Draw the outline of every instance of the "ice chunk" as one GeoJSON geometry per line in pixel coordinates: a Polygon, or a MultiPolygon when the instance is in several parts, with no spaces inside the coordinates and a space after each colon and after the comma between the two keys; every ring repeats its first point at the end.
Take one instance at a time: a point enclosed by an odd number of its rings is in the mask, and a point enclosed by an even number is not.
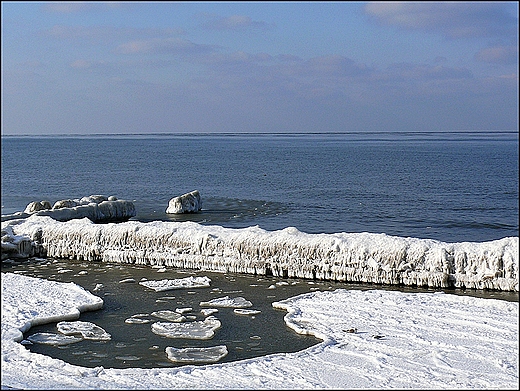
{"type": "Polygon", "coordinates": [[[170,338],[195,339],[199,339],[204,340],[213,338],[215,331],[216,330],[221,327],[221,322],[217,319],[211,316],[202,321],[198,321],[187,323],[181,323],[159,322],[152,324],[151,329],[153,333],[170,338]]]}
{"type": "Polygon", "coordinates": [[[206,307],[219,307],[240,308],[245,308],[250,307],[254,304],[242,297],[230,298],[229,296],[225,296],[225,297],[214,299],[207,302],[201,302],[199,306],[206,307]]]}
{"type": "Polygon", "coordinates": [[[58,331],[66,335],[72,335],[81,334],[84,339],[93,340],[110,340],[112,336],[102,328],[90,322],[78,321],[66,322],[68,321],[62,321],[57,324],[58,331]]]}
{"type": "Polygon", "coordinates": [[[191,276],[186,278],[176,279],[150,280],[139,282],[139,284],[154,290],[157,291],[164,291],[176,289],[197,288],[210,287],[211,279],[205,276],[199,277],[195,277],[191,276]]]}
{"type": "Polygon", "coordinates": [[[211,315],[218,312],[218,309],[214,308],[210,308],[206,309],[202,309],[200,312],[205,316],[211,315]]]}
{"type": "Polygon", "coordinates": [[[191,213],[200,211],[202,208],[202,203],[199,191],[195,190],[193,191],[174,198],[170,199],[168,206],[165,213],[172,214],[191,213]]]}
{"type": "Polygon", "coordinates": [[[250,310],[246,309],[236,308],[235,310],[234,308],[234,313],[240,315],[255,315],[261,313],[261,311],[259,310],[250,310]]]}
{"type": "Polygon", "coordinates": [[[187,307],[183,308],[176,308],[175,311],[176,312],[180,314],[182,314],[187,313],[192,311],[194,309],[191,307],[187,307]]]}
{"type": "Polygon", "coordinates": [[[166,320],[172,322],[182,322],[186,320],[186,318],[181,314],[175,311],[167,310],[159,310],[161,311],[156,311],[151,313],[151,315],[161,319],[166,320]]]}
{"type": "Polygon", "coordinates": [[[185,363],[195,363],[202,362],[213,363],[218,361],[222,358],[228,354],[227,346],[223,345],[218,346],[203,348],[185,348],[179,349],[171,347],[167,347],[165,349],[168,359],[174,362],[185,363]]]}
{"type": "Polygon", "coordinates": [[[33,334],[27,338],[30,342],[40,344],[56,346],[63,346],[82,341],[83,337],[74,336],[70,335],[66,335],[53,333],[48,333],[44,332],[42,333],[37,333],[33,334]]]}

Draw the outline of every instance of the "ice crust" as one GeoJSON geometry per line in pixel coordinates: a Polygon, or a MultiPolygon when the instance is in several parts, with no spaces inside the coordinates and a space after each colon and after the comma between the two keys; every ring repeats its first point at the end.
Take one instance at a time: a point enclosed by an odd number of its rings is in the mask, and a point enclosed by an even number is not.
{"type": "Polygon", "coordinates": [[[385,234],[363,233],[308,234],[291,227],[277,231],[267,231],[257,227],[235,229],[218,226],[205,226],[192,222],[165,222],[157,221],[146,223],[131,221],[121,223],[95,224],[84,218],[61,223],[46,216],[32,216],[26,219],[2,223],[3,243],[7,242],[13,252],[19,251],[20,256],[27,254],[29,243],[33,243],[31,253],[41,256],[95,261],[144,264],[160,267],[170,267],[225,272],[270,275],[285,278],[298,278],[433,287],[440,288],[452,287],[517,291],[519,287],[518,275],[519,237],[512,237],[486,242],[445,243],[437,240],[390,236],[385,234]]]}

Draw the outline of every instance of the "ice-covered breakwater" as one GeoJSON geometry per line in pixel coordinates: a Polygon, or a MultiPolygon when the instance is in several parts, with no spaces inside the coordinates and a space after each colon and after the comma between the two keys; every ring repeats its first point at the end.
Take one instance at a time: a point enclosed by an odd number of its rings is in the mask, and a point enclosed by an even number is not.
{"type": "Polygon", "coordinates": [[[24,220],[2,223],[2,230],[20,242],[30,242],[33,255],[94,261],[144,264],[191,269],[300,278],[431,287],[458,287],[518,291],[518,265],[519,237],[510,237],[488,242],[472,242],[448,243],[427,239],[397,237],[384,234],[360,233],[308,234],[291,227],[277,231],[267,231],[257,227],[234,229],[217,226],[205,226],[191,222],[164,222],[158,221],[146,223],[129,221],[123,223],[95,224],[87,219],[59,222],[44,216],[32,216],[24,220]]]}

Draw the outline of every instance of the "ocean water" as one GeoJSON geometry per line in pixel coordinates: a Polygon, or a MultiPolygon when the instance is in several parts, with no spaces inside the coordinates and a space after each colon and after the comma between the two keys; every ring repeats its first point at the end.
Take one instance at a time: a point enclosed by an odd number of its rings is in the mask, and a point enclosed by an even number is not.
{"type": "Polygon", "coordinates": [[[236,134],[51,137],[2,137],[2,215],[22,210],[32,201],[49,200],[51,204],[58,200],[100,194],[134,201],[137,211],[136,220],[192,220],[200,223],[236,228],[257,225],[267,230],[277,230],[292,226],[306,233],[365,232],[436,239],[447,242],[486,241],[518,235],[518,132],[460,132],[456,133],[421,133],[275,134],[252,135],[236,134]],[[196,189],[200,191],[203,206],[202,213],[178,216],[165,214],[169,199],[196,189]]]}
{"type": "MultiPolygon", "coordinates": [[[[54,137],[2,137],[2,215],[23,211],[29,202],[44,200],[54,201],[98,194],[134,201],[137,213],[133,220],[195,221],[202,224],[238,228],[258,225],[265,230],[277,230],[291,226],[308,233],[369,232],[408,237],[429,238],[449,242],[483,242],[518,235],[518,211],[519,179],[518,132],[481,133],[461,132],[457,133],[384,133],[251,135],[235,134],[54,137]],[[202,211],[196,214],[170,215],[165,213],[169,199],[196,189],[202,194],[202,211]]],[[[406,291],[436,291],[432,289],[372,285],[212,273],[200,271],[170,270],[160,273],[155,268],[130,265],[113,265],[54,259],[32,259],[24,262],[2,262],[2,271],[66,282],[72,281],[92,291],[98,283],[104,287],[96,292],[106,301],[103,310],[82,314],[81,320],[95,322],[114,336],[111,342],[82,342],[64,347],[37,345],[27,346],[31,350],[83,366],[128,367],[159,367],[180,365],[168,361],[164,352],[165,347],[206,347],[225,344],[230,352],[221,362],[240,360],[272,353],[301,350],[316,343],[316,338],[297,335],[285,326],[282,312],[272,309],[271,302],[314,290],[349,289],[396,289],[406,291]],[[225,296],[243,296],[262,312],[255,317],[235,315],[230,309],[222,309],[216,314],[223,326],[210,341],[180,341],[157,336],[150,331],[150,325],[126,325],[124,320],[133,314],[190,306],[199,319],[199,301],[225,296]],[[151,292],[136,283],[119,283],[126,278],[141,279],[181,278],[188,275],[209,276],[212,280],[212,288],[151,292]]],[[[518,301],[518,292],[500,292],[445,290],[449,293],[518,301]]],[[[56,324],[32,327],[25,337],[35,332],[56,332],[56,324]]]]}

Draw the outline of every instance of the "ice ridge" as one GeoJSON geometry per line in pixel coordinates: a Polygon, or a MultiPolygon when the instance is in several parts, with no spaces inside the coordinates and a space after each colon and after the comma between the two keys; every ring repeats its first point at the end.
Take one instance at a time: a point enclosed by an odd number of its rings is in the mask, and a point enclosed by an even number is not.
{"type": "Polygon", "coordinates": [[[298,278],[445,288],[450,287],[518,291],[518,263],[519,237],[509,237],[494,241],[449,243],[434,240],[392,236],[384,234],[363,233],[308,234],[291,227],[277,231],[267,231],[257,227],[235,229],[218,226],[205,226],[192,222],[167,222],[157,221],[146,223],[131,221],[121,223],[95,224],[85,218],[61,223],[45,216],[32,216],[22,221],[2,223],[2,230],[17,238],[19,243],[31,241],[33,255],[82,260],[139,264],[202,270],[275,276],[285,278],[298,278]]]}

